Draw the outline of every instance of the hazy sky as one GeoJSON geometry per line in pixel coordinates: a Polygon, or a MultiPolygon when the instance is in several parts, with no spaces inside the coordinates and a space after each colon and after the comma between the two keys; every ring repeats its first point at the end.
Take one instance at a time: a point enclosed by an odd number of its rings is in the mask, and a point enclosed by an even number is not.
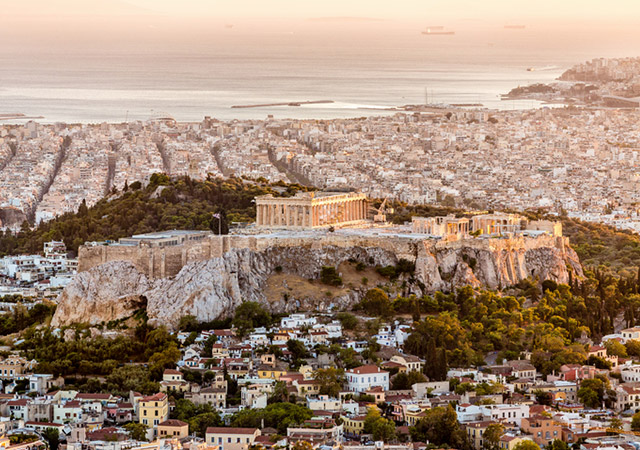
{"type": "Polygon", "coordinates": [[[424,27],[440,25],[462,34],[480,30],[482,38],[503,29],[503,25],[526,25],[528,34],[550,42],[568,37],[577,41],[586,40],[596,43],[606,42],[611,48],[640,40],[640,0],[251,0],[0,0],[0,48],[17,51],[31,44],[56,50],[94,43],[122,46],[154,44],[171,45],[201,43],[213,36],[287,32],[300,36],[314,34],[319,37],[351,34],[368,35],[376,39],[403,34],[418,34],[424,27]]]}
{"type": "Polygon", "coordinates": [[[414,21],[419,20],[427,21],[431,18],[456,20],[465,19],[477,19],[490,21],[518,19],[522,20],[553,19],[572,21],[579,20],[618,20],[627,21],[640,19],[640,2],[636,0],[397,0],[393,1],[383,0],[99,0],[0,0],[0,13],[7,18],[19,16],[46,16],[57,17],[87,15],[119,16],[126,15],[142,16],[161,15],[186,18],[272,19],[285,18],[304,19],[318,17],[338,17],[345,16],[414,21]]]}

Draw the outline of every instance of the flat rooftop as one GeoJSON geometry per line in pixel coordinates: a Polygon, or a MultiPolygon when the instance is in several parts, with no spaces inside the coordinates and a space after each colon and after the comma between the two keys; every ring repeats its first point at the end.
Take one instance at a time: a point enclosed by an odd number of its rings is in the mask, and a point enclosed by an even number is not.
{"type": "Polygon", "coordinates": [[[208,230],[169,230],[167,231],[153,232],[149,233],[139,234],[134,235],[125,239],[163,239],[167,238],[185,236],[191,235],[208,234],[212,233],[208,230]]]}

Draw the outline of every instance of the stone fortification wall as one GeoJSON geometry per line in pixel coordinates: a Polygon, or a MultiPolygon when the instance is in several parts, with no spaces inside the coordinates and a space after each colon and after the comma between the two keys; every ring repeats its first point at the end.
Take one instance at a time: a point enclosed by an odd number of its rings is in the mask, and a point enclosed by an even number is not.
{"type": "Polygon", "coordinates": [[[337,266],[346,261],[360,261],[373,266],[395,265],[401,257],[415,262],[415,282],[410,289],[416,294],[455,290],[459,286],[497,289],[513,285],[528,277],[565,283],[583,276],[579,259],[565,238],[548,236],[503,238],[477,238],[451,242],[400,236],[376,235],[345,235],[327,234],[250,236],[212,236],[201,241],[173,247],[124,246],[84,247],[80,250],[81,272],[59,296],[57,309],[52,324],[58,326],[78,322],[99,323],[126,317],[144,305],[152,322],[174,327],[182,315],[191,314],[204,321],[232,315],[236,307],[244,301],[259,301],[274,312],[292,312],[298,309],[321,312],[335,307],[339,310],[351,308],[365,295],[366,289],[351,289],[339,296],[330,298],[301,295],[295,298],[267,299],[265,291],[268,281],[277,271],[307,279],[316,278],[324,265],[337,266]]]}
{"type": "Polygon", "coordinates": [[[89,246],[79,248],[79,271],[83,272],[105,263],[120,261],[131,263],[138,271],[151,279],[162,279],[176,276],[185,265],[222,257],[229,252],[246,249],[260,254],[272,253],[276,249],[295,249],[317,251],[328,249],[376,249],[394,256],[396,260],[405,259],[415,263],[418,276],[431,290],[444,289],[463,284],[496,288],[515,284],[526,277],[536,277],[568,282],[567,263],[577,277],[582,276],[582,271],[577,257],[568,244],[568,238],[545,235],[533,236],[518,236],[507,238],[475,238],[453,241],[382,235],[343,235],[327,233],[315,235],[244,236],[240,235],[217,236],[213,235],[203,240],[177,246],[153,247],[145,245],[135,246],[89,246]]]}
{"type": "Polygon", "coordinates": [[[233,249],[248,249],[253,251],[262,252],[275,247],[288,248],[309,248],[317,250],[327,247],[349,248],[354,247],[376,247],[393,253],[399,258],[415,261],[421,241],[409,238],[368,236],[353,236],[323,235],[308,237],[261,237],[236,235],[218,236],[212,235],[206,239],[181,245],[164,247],[115,245],[81,246],[79,250],[79,271],[83,272],[107,262],[124,261],[132,263],[138,271],[150,278],[159,278],[174,277],[186,264],[219,257],[233,249]]]}

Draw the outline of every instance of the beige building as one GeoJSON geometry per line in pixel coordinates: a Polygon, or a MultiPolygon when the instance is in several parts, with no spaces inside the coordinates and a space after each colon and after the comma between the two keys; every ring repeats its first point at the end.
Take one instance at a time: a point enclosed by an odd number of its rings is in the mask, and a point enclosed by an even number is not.
{"type": "Polygon", "coordinates": [[[532,441],[532,439],[528,437],[524,436],[513,436],[504,434],[506,435],[501,436],[499,440],[499,448],[502,450],[513,450],[517,445],[526,440],[532,441]]]}
{"type": "Polygon", "coordinates": [[[206,431],[206,443],[211,446],[217,445],[224,450],[246,450],[251,446],[252,446],[257,436],[261,435],[260,429],[256,428],[220,427],[209,427],[206,431]]]}
{"type": "Polygon", "coordinates": [[[366,220],[368,216],[368,202],[365,194],[354,192],[347,193],[325,192],[300,192],[292,197],[275,197],[268,195],[256,197],[256,226],[294,229],[315,228],[353,224],[366,220]]]}
{"type": "Polygon", "coordinates": [[[189,393],[185,394],[185,399],[188,399],[196,405],[200,405],[209,404],[216,408],[226,408],[226,395],[227,391],[226,387],[216,387],[212,386],[212,387],[203,388],[196,392],[189,393]]]}
{"type": "Polygon", "coordinates": [[[497,422],[491,421],[481,421],[468,423],[464,425],[470,442],[475,450],[480,450],[484,448],[484,433],[489,426],[497,422]]]}
{"type": "Polygon", "coordinates": [[[160,388],[161,392],[175,391],[180,392],[189,392],[191,388],[190,384],[184,380],[182,372],[174,369],[166,369],[163,374],[163,379],[160,383],[160,388]]]}
{"type": "Polygon", "coordinates": [[[157,428],[159,424],[168,420],[169,418],[169,409],[168,398],[165,393],[159,393],[151,396],[144,397],[140,399],[138,404],[139,412],[139,423],[145,424],[154,431],[154,436],[157,436],[157,428]]]}
{"type": "Polygon", "coordinates": [[[26,359],[22,357],[14,355],[11,355],[6,358],[0,361],[0,378],[5,379],[11,379],[22,376],[24,374],[24,370],[28,363],[26,359]]]}
{"type": "Polygon", "coordinates": [[[158,437],[162,439],[167,438],[175,438],[179,439],[187,437],[189,434],[189,427],[188,423],[178,420],[174,419],[170,419],[163,422],[158,425],[158,437]]]}

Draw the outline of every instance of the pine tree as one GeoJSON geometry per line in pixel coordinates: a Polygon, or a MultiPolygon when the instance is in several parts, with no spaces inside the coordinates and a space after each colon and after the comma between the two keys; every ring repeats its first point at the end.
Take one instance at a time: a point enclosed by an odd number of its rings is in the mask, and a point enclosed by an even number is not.
{"type": "Polygon", "coordinates": [[[438,362],[438,358],[437,349],[433,338],[428,341],[428,342],[425,354],[425,367],[424,374],[428,377],[430,381],[434,381],[438,373],[438,367],[437,369],[438,362]]]}

